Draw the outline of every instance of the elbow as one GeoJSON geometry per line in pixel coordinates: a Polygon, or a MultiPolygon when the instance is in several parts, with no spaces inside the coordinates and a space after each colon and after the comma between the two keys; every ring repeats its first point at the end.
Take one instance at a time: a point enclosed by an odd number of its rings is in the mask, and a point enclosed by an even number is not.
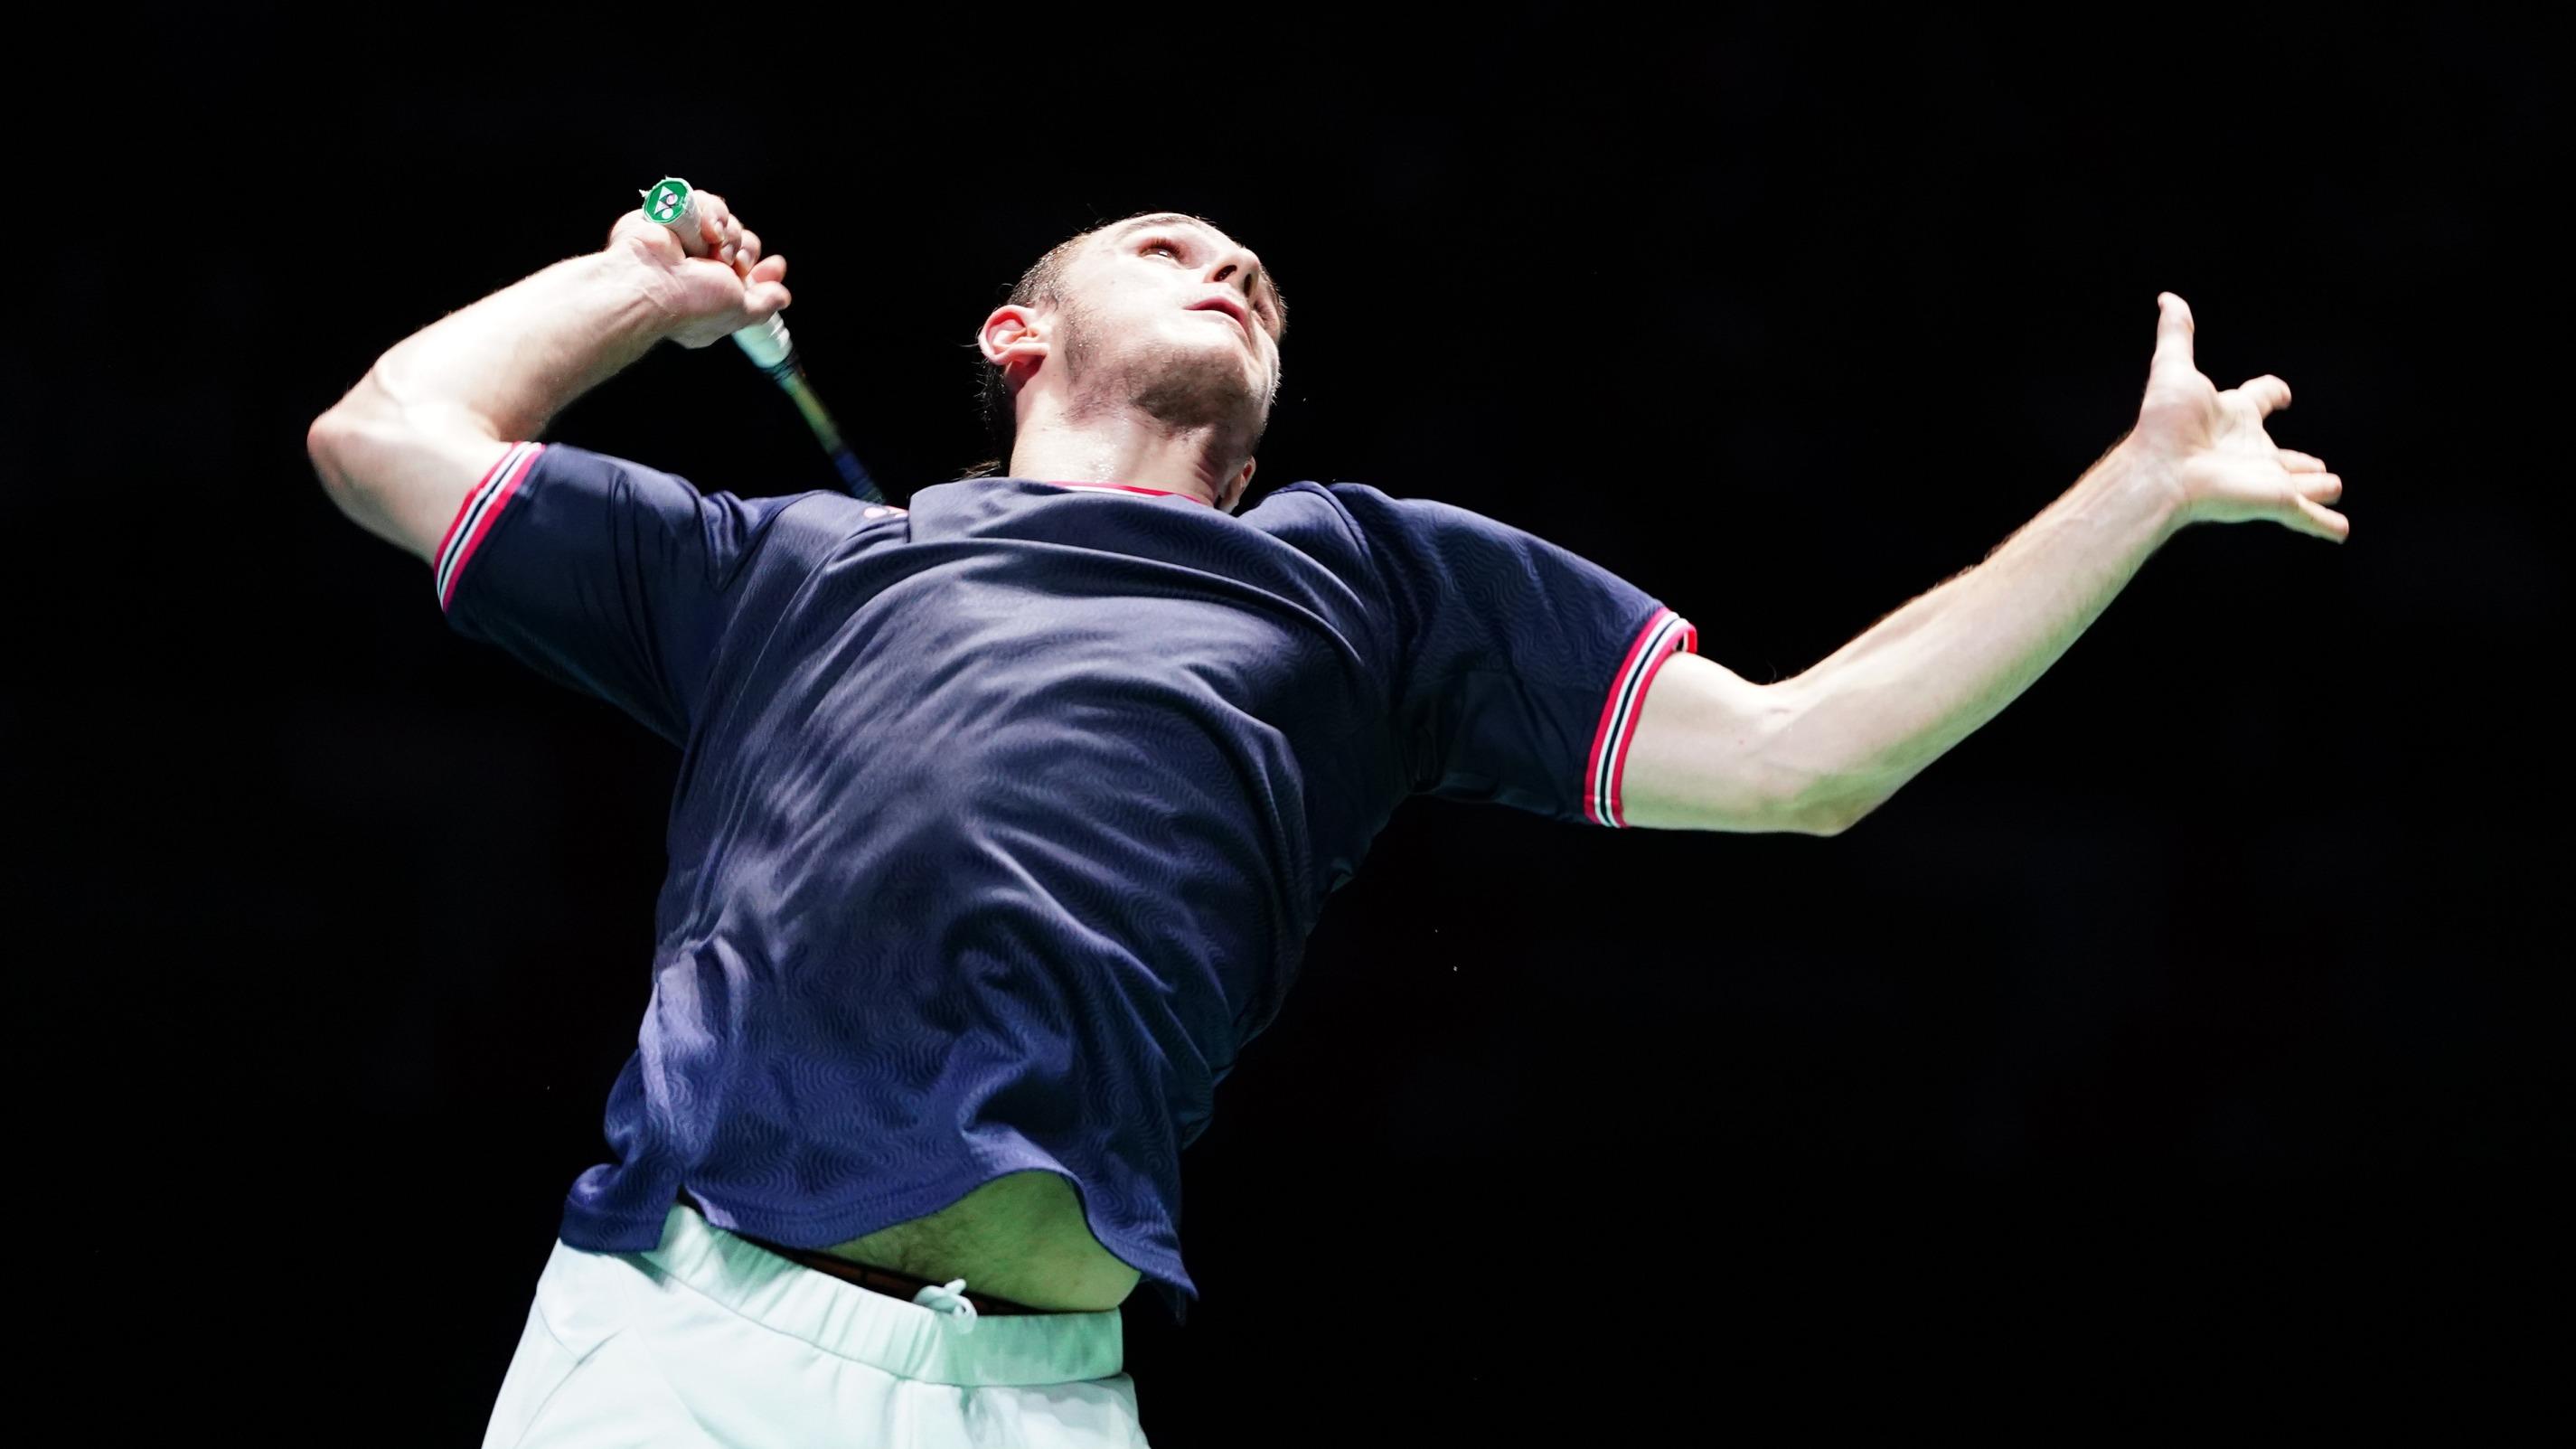
{"type": "Polygon", "coordinates": [[[1844,834],[1859,817],[1855,815],[1812,812],[1804,817],[1802,833],[1818,837],[1835,837],[1844,834]]]}
{"type": "Polygon", "coordinates": [[[402,420],[368,397],[369,383],[363,382],[349,396],[312,420],[306,434],[306,454],[326,494],[346,512],[351,512],[371,482],[399,463],[399,442],[403,435],[402,420]]]}
{"type": "Polygon", "coordinates": [[[348,430],[346,416],[337,406],[318,415],[309,423],[306,438],[308,455],[318,462],[330,451],[337,446],[348,430]]]}
{"type": "Polygon", "coordinates": [[[356,426],[346,415],[335,409],[316,417],[308,427],[306,438],[307,457],[324,491],[337,503],[342,503],[352,481],[347,460],[356,426]]]}
{"type": "Polygon", "coordinates": [[[1826,697],[1811,676],[1803,676],[1769,687],[1782,693],[1790,703],[1779,719],[1771,745],[1780,776],[1789,782],[1784,793],[1794,803],[1788,813],[1800,833],[1828,837],[1842,835],[1885,802],[1904,781],[1851,768],[1847,751],[1840,747],[1830,721],[1820,727],[1815,718],[1820,701],[1826,697]]]}
{"type": "Polygon", "coordinates": [[[325,496],[344,518],[373,533],[389,538],[383,507],[374,497],[368,481],[380,475],[380,465],[369,462],[379,440],[365,417],[353,412],[345,404],[316,417],[307,428],[306,454],[325,496]]]}
{"type": "Polygon", "coordinates": [[[309,422],[306,435],[307,456],[326,491],[337,501],[352,490],[366,470],[364,461],[372,445],[384,431],[381,412],[374,409],[366,397],[369,384],[363,381],[350,394],[309,422]]]}
{"type": "Polygon", "coordinates": [[[1886,796],[1844,793],[1819,794],[1798,816],[1803,822],[1803,833],[1824,837],[1840,836],[1884,803],[1886,796]]]}
{"type": "Polygon", "coordinates": [[[306,434],[307,457],[327,492],[342,504],[367,470],[365,460],[376,443],[391,430],[387,423],[398,416],[372,369],[346,395],[311,421],[306,434]]]}

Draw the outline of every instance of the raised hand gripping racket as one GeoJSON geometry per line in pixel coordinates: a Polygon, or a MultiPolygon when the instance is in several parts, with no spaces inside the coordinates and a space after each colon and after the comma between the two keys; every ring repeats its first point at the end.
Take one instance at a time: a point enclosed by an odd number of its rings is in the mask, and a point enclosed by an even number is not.
{"type": "MultiPolygon", "coordinates": [[[[875,504],[885,501],[869,474],[844,444],[836,425],[806,381],[800,360],[781,318],[777,314],[731,334],[744,353],[788,394],[831,459],[851,494],[875,504]]],[[[668,177],[641,193],[643,214],[651,221],[670,227],[689,256],[708,257],[691,186],[684,179],[668,177]]]]}

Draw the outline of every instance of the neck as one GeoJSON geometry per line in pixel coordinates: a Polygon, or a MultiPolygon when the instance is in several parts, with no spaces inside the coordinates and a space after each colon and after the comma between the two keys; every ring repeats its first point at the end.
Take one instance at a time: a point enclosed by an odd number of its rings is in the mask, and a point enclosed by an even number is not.
{"type": "Polygon", "coordinates": [[[1176,427],[1129,407],[1075,421],[1041,407],[1022,419],[1008,466],[1009,476],[1049,481],[1115,483],[1192,495],[1220,509],[1230,509],[1243,488],[1244,440],[1233,430],[1218,426],[1176,427]]]}

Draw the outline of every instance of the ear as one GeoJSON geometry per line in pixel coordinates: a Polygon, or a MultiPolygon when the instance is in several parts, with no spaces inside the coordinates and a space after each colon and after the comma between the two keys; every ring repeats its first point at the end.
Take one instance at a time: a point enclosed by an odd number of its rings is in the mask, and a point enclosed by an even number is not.
{"type": "Polygon", "coordinates": [[[1044,362],[1050,351],[1043,322],[1034,309],[1013,304],[994,309],[983,324],[978,337],[979,348],[987,361],[1008,371],[1021,368],[1033,370],[1044,362]]]}
{"type": "Polygon", "coordinates": [[[1224,507],[1230,510],[1244,495],[1257,468],[1257,459],[1248,460],[1233,481],[1232,487],[1224,502],[1224,507]]]}

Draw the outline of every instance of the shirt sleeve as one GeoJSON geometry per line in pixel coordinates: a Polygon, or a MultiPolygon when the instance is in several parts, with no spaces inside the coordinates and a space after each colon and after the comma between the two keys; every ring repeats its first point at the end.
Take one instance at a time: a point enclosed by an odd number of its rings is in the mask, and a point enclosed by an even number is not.
{"type": "Polygon", "coordinates": [[[1604,568],[1522,530],[1434,500],[1395,498],[1367,485],[1336,483],[1329,488],[1355,522],[1382,585],[1397,656],[1393,694],[1399,740],[1417,791],[1454,799],[1497,802],[1555,818],[1625,828],[1619,792],[1625,759],[1647,689],[1663,660],[1678,650],[1696,651],[1696,629],[1674,611],[1604,568]]]}
{"type": "Polygon", "coordinates": [[[434,555],[434,583],[448,625],[466,637],[493,644],[547,678],[607,701],[670,741],[681,744],[701,705],[714,651],[740,592],[737,586],[781,510],[809,495],[744,499],[725,492],[703,495],[678,476],[576,447],[519,441],[509,448],[464,500],[434,555]]]}

